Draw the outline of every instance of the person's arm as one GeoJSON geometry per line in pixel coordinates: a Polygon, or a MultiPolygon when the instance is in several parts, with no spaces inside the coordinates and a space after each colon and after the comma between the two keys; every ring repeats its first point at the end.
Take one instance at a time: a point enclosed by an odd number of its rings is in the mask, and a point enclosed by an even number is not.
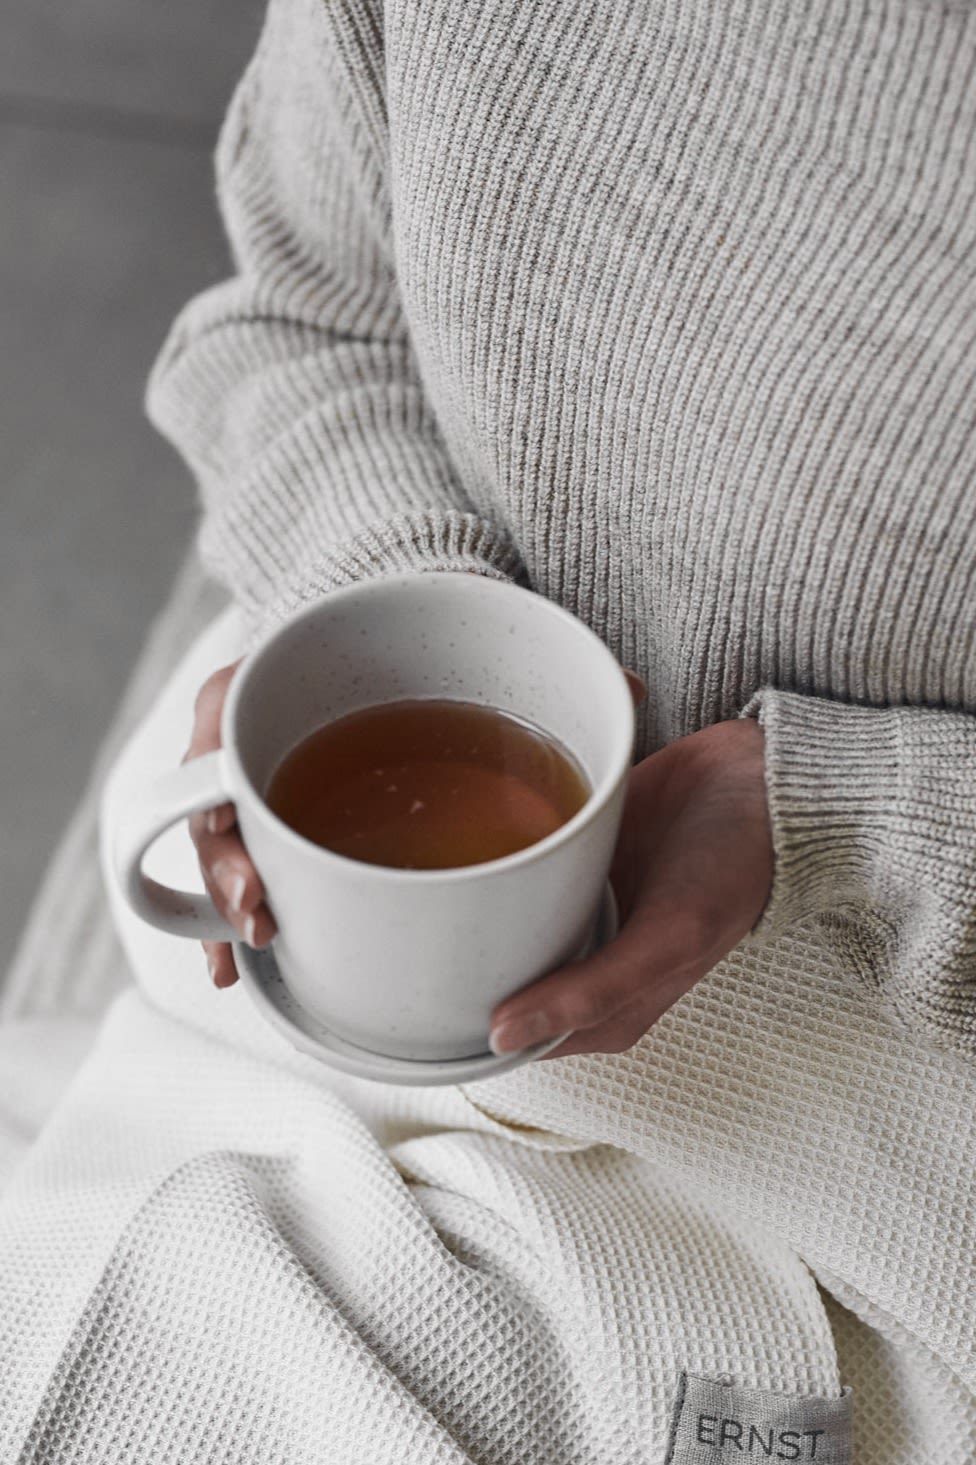
{"type": "Polygon", "coordinates": [[[217,149],[218,195],[238,274],[190,302],[175,323],[150,378],[147,405],[151,420],[185,457],[199,481],[203,507],[199,544],[204,563],[241,604],[251,633],[260,633],[305,602],[349,581],[405,569],[468,569],[528,584],[525,568],[504,524],[470,502],[428,403],[394,274],[381,0],[350,7],[323,0],[272,0],[257,50],[237,89],[217,149]]]}
{"type": "Polygon", "coordinates": [[[919,1040],[976,1059],[976,716],[953,710],[857,706],[774,689],[761,689],[735,720],[720,722],[673,742],[632,767],[611,877],[621,918],[618,935],[590,957],[551,973],[499,1005],[492,1017],[492,1048],[507,1052],[564,1032],[572,1036],[540,1061],[593,1052],[622,1052],[636,1044],[659,1017],[740,942],[761,943],[780,939],[799,923],[812,923],[836,951],[841,977],[862,981],[919,1040]]]}
{"type": "Polygon", "coordinates": [[[775,938],[798,920],[813,917],[844,965],[872,987],[899,1018],[930,1042],[976,1057],[976,716],[940,709],[864,707],[765,688],[745,707],[743,715],[758,718],[765,733],[765,779],[775,858],[772,892],[752,939],[775,938]]]}

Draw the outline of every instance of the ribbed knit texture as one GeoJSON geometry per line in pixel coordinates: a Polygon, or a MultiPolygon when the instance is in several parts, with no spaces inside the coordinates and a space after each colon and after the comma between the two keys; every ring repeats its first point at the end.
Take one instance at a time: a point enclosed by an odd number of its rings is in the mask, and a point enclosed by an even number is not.
{"type": "MultiPolygon", "coordinates": [[[[929,0],[677,0],[471,5],[452,0],[273,0],[259,49],[236,95],[219,149],[219,191],[239,273],[183,312],[153,372],[149,409],[200,478],[203,556],[245,611],[241,645],[333,585],[402,568],[465,568],[516,579],[579,614],[648,685],[635,755],[724,717],[762,718],[777,867],[771,901],[755,932],[628,1053],[536,1064],[487,1084],[427,1095],[347,1080],[287,1051],[236,991],[206,992],[199,954],[119,917],[143,992],[121,998],[90,1061],[9,1187],[0,1218],[5,1457],[23,1462],[476,1461],[481,1465],[660,1461],[681,1369],[804,1394],[855,1384],[857,1465],[969,1465],[976,1456],[976,1008],[976,10],[929,0]]],[[[197,661],[183,670],[181,727],[158,734],[164,764],[183,749],[197,661]]],[[[129,776],[148,776],[145,745],[129,776]]]]}

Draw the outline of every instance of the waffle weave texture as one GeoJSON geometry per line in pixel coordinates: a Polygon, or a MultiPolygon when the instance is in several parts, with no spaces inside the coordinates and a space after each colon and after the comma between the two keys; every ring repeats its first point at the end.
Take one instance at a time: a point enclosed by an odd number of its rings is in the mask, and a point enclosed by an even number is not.
{"type": "MultiPolygon", "coordinates": [[[[198,946],[148,928],[126,908],[108,855],[114,829],[134,790],[175,765],[188,739],[196,690],[207,673],[240,653],[246,632],[232,609],[194,646],[112,768],[103,809],[104,866],[113,916],[137,986],[117,998],[74,1081],[0,1194],[0,1350],[4,1374],[0,1459],[24,1465],[219,1465],[467,1461],[490,1465],[662,1465],[683,1372],[794,1396],[833,1399],[854,1388],[855,1465],[969,1465],[976,1456],[976,1265],[976,1068],[957,1054],[917,1042],[810,932],[736,951],[628,1053],[543,1062],[480,1084],[423,1091],[344,1076],[295,1051],[262,1017],[245,988],[213,989],[198,946]]],[[[180,887],[194,884],[195,851],[180,829],[156,846],[153,874],[180,887]]]]}

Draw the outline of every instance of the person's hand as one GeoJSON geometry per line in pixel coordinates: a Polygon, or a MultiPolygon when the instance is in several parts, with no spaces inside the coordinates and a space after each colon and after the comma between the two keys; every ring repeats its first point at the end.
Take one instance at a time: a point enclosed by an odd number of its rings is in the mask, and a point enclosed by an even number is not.
{"type": "Polygon", "coordinates": [[[501,1003],[492,1014],[492,1048],[509,1052],[571,1030],[571,1036],[545,1058],[596,1052],[620,1053],[633,1046],[662,1014],[714,966],[756,925],[769,898],[773,871],[773,851],[764,780],[764,733],[756,720],[721,722],[671,744],[631,768],[620,833],[609,874],[621,917],[618,936],[591,957],[555,970],[501,1003]]]}
{"type": "MultiPolygon", "coordinates": [[[[265,902],[262,882],[240,838],[233,804],[227,803],[205,813],[193,816],[188,823],[207,890],[219,912],[236,927],[247,944],[259,947],[269,944],[276,931],[275,921],[265,902]]],[[[220,747],[221,714],[230,683],[240,661],[217,670],[202,686],[196,699],[193,732],[183,762],[220,747]]],[[[239,979],[230,943],[202,942],[211,976],[217,988],[229,987],[239,979]]],[[[624,672],[636,702],[642,701],[647,692],[642,681],[631,672],[624,672]]]]}
{"type": "MultiPolygon", "coordinates": [[[[268,945],[277,928],[264,899],[264,890],[259,876],[241,840],[233,804],[227,803],[205,813],[193,816],[189,822],[190,833],[196,848],[206,888],[217,909],[239,932],[242,939],[255,948],[268,945]]],[[[203,683],[196,700],[194,724],[190,744],[183,762],[216,749],[221,745],[220,723],[223,706],[232,677],[240,662],[219,669],[203,683]]],[[[203,942],[212,981],[219,988],[231,986],[238,978],[230,943],[203,942]]]]}

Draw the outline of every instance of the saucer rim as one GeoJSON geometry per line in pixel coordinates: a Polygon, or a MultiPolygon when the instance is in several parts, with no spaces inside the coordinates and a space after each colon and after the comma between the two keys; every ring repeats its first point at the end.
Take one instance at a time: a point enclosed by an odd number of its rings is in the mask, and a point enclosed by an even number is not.
{"type": "MultiPolygon", "coordinates": [[[[315,1035],[293,1021],[272,998],[268,989],[268,967],[278,968],[272,947],[254,949],[241,941],[231,944],[240,979],[259,1012],[295,1049],[333,1068],[371,1081],[418,1086],[449,1085],[502,1074],[545,1055],[567,1039],[569,1031],[530,1047],[498,1055],[491,1052],[450,1059],[412,1059],[372,1051],[341,1037],[302,1010],[294,997],[292,1002],[324,1036],[315,1035]]],[[[616,935],[618,915],[613,889],[608,879],[602,897],[592,952],[616,935]]]]}

